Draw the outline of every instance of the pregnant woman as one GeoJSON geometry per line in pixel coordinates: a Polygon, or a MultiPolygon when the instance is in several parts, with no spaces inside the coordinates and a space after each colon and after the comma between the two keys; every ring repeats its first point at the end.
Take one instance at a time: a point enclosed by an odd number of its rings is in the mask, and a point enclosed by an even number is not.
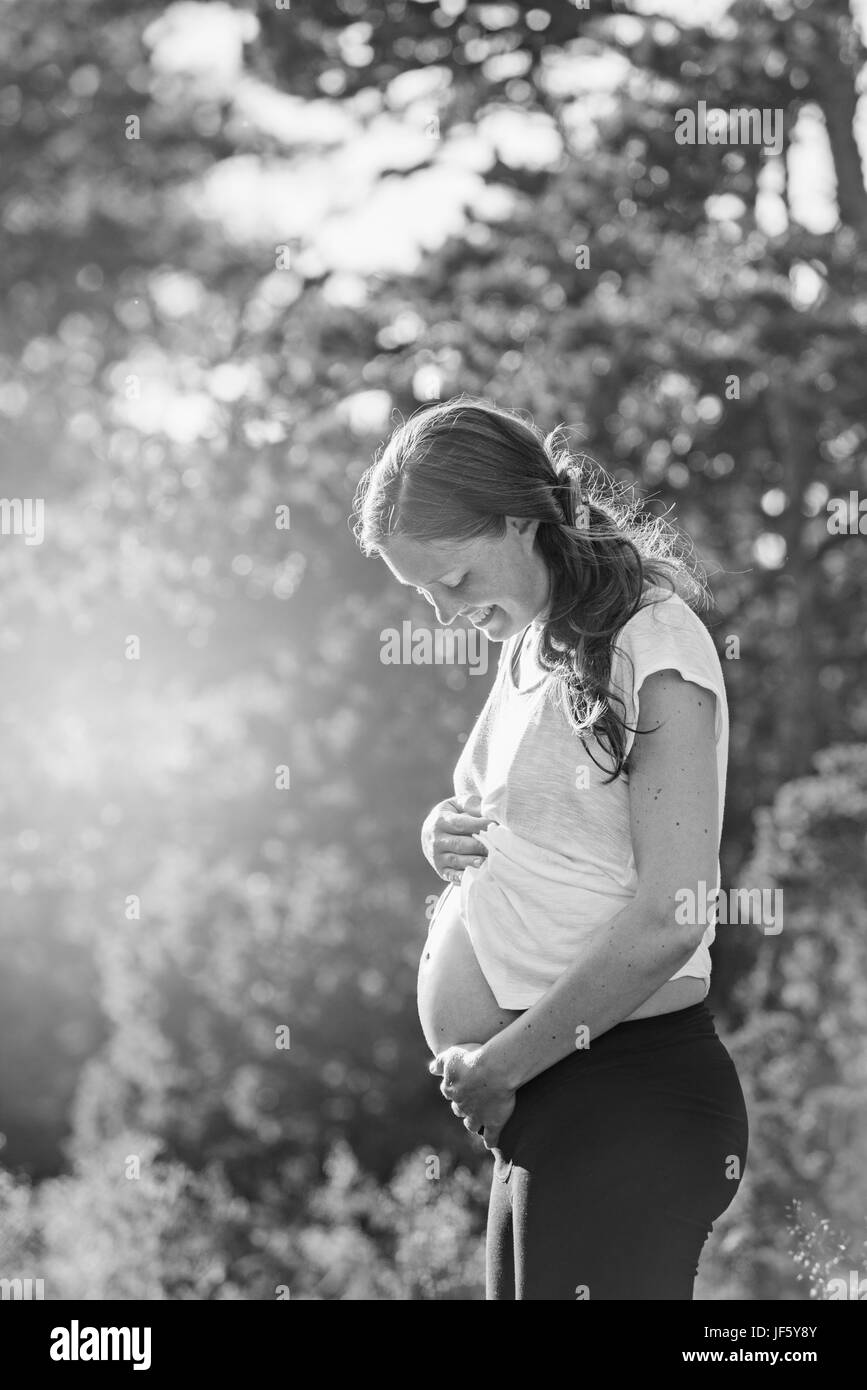
{"type": "Polygon", "coordinates": [[[590,478],[555,443],[513,413],[465,397],[421,412],[398,429],[360,483],[355,503],[356,535],[364,552],[380,556],[398,581],[424,593],[442,625],[467,620],[502,646],[496,680],[454,770],[454,796],[432,809],[421,832],[424,852],[447,886],[436,905],[419,971],[418,1010],[444,1096],[469,1130],[481,1134],[494,1159],[487,1233],[487,1299],[690,1299],[704,1240],[737,1191],[746,1159],[749,1126],[738,1075],[706,1005],[719,859],[728,751],[728,711],[721,669],[711,638],[694,610],[705,597],[668,524],[625,507],[600,469],[590,478]]]}

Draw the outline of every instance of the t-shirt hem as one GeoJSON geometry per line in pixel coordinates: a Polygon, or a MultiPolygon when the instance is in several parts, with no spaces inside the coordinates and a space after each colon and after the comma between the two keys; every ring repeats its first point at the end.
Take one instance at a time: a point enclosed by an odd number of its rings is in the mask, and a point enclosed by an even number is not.
{"type": "MultiPolygon", "coordinates": [[[[508,1009],[525,1011],[540,1001],[547,993],[555,981],[541,989],[529,999],[520,996],[516,997],[511,996],[508,991],[498,992],[494,984],[486,975],[489,986],[499,1007],[508,1009]]],[[[702,979],[705,984],[704,998],[706,999],[710,988],[710,977],[705,975],[696,973],[687,975],[677,975],[677,979],[694,978],[702,979]]],[[[672,979],[664,983],[673,983],[672,979]]]]}
{"type": "MultiPolygon", "coordinates": [[[[490,975],[479,952],[477,944],[471,937],[471,941],[480,968],[499,1007],[514,1010],[527,1010],[544,998],[557,979],[554,979],[540,987],[528,997],[514,992],[507,987],[501,988],[490,975]]],[[[679,973],[664,983],[672,983],[676,979],[694,978],[703,980],[705,984],[704,999],[708,995],[710,987],[710,975],[704,972],[696,971],[679,973]]]]}

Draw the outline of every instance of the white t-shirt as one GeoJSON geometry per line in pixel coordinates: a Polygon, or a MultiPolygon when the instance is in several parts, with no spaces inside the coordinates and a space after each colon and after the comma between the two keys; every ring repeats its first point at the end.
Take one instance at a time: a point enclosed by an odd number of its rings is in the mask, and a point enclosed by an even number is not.
{"type": "MultiPolygon", "coordinates": [[[[495,682],[454,770],[455,795],[467,809],[497,822],[481,834],[489,852],[480,867],[465,869],[458,889],[465,923],[481,968],[499,1005],[522,1010],[535,1003],[573,962],[577,945],[617,914],[637,894],[638,882],[631,838],[628,773],[606,783],[614,762],[595,737],[586,738],[587,752],[560,706],[549,698],[550,676],[539,668],[539,684],[518,691],[511,672],[513,655],[523,638],[519,635],[504,642],[495,682]]],[[[703,622],[678,595],[656,588],[647,594],[654,599],[624,625],[614,642],[610,684],[627,702],[613,707],[631,726],[640,725],[638,694],[646,677],[669,668],[714,693],[720,830],[724,812],[729,733],[728,709],[721,666],[712,640],[703,622]]],[[[714,925],[709,925],[695,954],[671,978],[698,976],[709,986],[714,925]]],[[[626,731],[626,752],[632,747],[634,732],[626,731]]],[[[539,635],[532,625],[522,640],[539,635]]]]}

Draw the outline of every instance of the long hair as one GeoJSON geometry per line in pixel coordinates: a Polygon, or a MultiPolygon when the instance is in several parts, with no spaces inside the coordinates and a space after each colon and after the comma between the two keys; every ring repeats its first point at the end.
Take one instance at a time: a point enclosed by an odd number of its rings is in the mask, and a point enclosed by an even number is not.
{"type": "Polygon", "coordinates": [[[614,640],[621,628],[646,602],[650,588],[667,586],[696,612],[708,605],[708,590],[689,543],[670,523],[625,500],[625,491],[593,460],[572,453],[561,427],[547,436],[517,413],[466,395],[418,412],[396,429],[360,480],[353,503],[354,534],[364,554],[378,555],[395,535],[418,541],[466,541],[482,536],[503,537],[508,517],[535,519],[539,523],[533,544],[548,568],[550,603],[539,641],[538,662],[552,677],[547,687],[550,698],[558,702],[586,748],[586,738],[592,734],[613,760],[612,781],[623,772],[626,729],[624,700],[609,686],[614,640]]]}

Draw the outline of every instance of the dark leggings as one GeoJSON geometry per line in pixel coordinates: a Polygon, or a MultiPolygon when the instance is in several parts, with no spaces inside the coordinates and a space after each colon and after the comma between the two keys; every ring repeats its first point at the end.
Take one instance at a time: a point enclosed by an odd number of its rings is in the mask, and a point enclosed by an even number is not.
{"type": "Polygon", "coordinates": [[[496,1148],[487,1230],[487,1300],[691,1300],[700,1252],[715,1220],[731,1203],[743,1174],[748,1144],[748,1116],[735,1065],[715,1030],[712,1013],[703,1002],[669,1014],[619,1024],[518,1089],[515,1107],[496,1148]]]}

